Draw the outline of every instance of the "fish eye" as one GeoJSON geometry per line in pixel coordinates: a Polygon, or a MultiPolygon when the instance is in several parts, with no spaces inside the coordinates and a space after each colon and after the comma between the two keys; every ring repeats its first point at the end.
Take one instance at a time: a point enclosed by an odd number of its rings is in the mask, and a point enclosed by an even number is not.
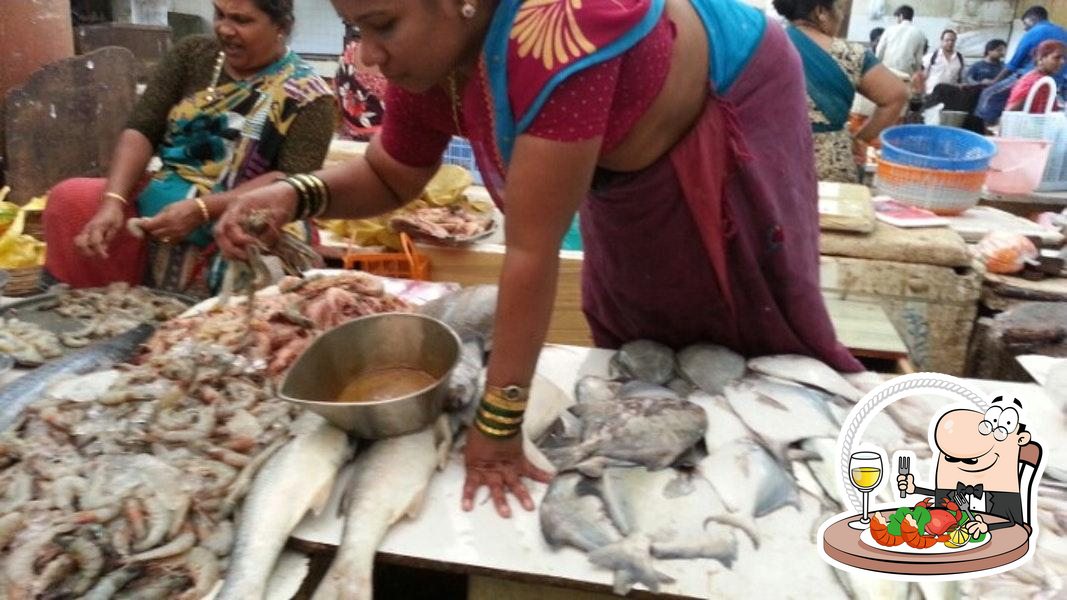
{"type": "Polygon", "coordinates": [[[1020,417],[1017,411],[1013,408],[1008,408],[1003,410],[1003,411],[999,418],[999,427],[1003,427],[1008,433],[1014,432],[1019,422],[1020,417]]]}

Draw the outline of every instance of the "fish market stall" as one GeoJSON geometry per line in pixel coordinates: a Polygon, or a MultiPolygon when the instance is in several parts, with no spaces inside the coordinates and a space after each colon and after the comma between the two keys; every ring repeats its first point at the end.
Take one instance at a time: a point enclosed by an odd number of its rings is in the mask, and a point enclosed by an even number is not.
{"type": "MultiPolygon", "coordinates": [[[[705,558],[657,561],[655,568],[662,576],[658,592],[670,597],[731,598],[740,596],[841,598],[874,596],[906,598],[911,587],[928,597],[984,597],[988,593],[1012,588],[1049,591],[1065,585],[1053,566],[1067,559],[1063,525],[1052,510],[1064,504],[1063,484],[1050,483],[1048,498],[1042,497],[1042,534],[1034,561],[1013,574],[998,575],[975,582],[932,582],[921,586],[836,571],[820,559],[814,536],[820,523],[839,509],[824,488],[834,484],[821,459],[791,461],[792,474],[773,469],[744,477],[723,462],[701,463],[701,468],[723,499],[736,506],[741,498],[760,495],[770,485],[770,505],[779,507],[751,520],[749,530],[736,536],[736,556],[726,561],[705,558]],[[775,565],[776,577],[767,577],[767,565],[775,565]],[[727,481],[741,489],[721,488],[727,481]]],[[[515,512],[510,520],[499,519],[486,497],[480,498],[473,513],[463,513],[459,507],[463,479],[462,454],[455,451],[442,471],[431,480],[417,517],[401,520],[382,538],[379,559],[424,567],[575,589],[608,590],[616,581],[610,569],[598,567],[583,552],[571,547],[555,547],[546,540],[546,486],[530,482],[541,513],[515,512]]],[[[577,347],[548,345],[538,363],[535,398],[540,397],[544,406],[571,402],[567,393],[586,375],[608,375],[613,352],[577,347]]],[[[1037,385],[971,382],[983,389],[1015,394],[1029,401],[1030,421],[1048,425],[1040,431],[1050,464],[1062,464],[1067,455],[1063,414],[1037,385]]],[[[343,523],[335,510],[352,469],[342,473],[324,512],[304,520],[292,534],[299,547],[314,552],[328,552],[341,541],[343,523]]],[[[893,415],[916,431],[922,429],[936,408],[937,399],[903,403],[893,415]]],[[[900,430],[886,415],[881,415],[870,436],[887,449],[915,435],[900,430]]],[[[832,439],[811,438],[801,445],[825,456],[836,447],[832,439]]],[[[692,509],[705,516],[715,510],[711,505],[698,503],[692,509]]],[[[1003,535],[991,552],[1005,543],[1016,549],[1019,545],[1003,535]]],[[[647,493],[655,492],[654,479],[648,479],[647,493]]],[[[815,436],[820,426],[805,427],[815,436]]],[[[839,406],[831,410],[840,417],[842,412],[839,406]]],[[[667,474],[660,485],[674,478],[667,474]]]]}

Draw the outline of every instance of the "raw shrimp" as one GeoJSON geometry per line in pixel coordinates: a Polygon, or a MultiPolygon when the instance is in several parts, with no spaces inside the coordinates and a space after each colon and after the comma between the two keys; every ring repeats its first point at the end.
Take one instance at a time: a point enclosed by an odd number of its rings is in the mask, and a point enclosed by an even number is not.
{"type": "Polygon", "coordinates": [[[14,511],[27,502],[33,499],[33,477],[21,469],[12,468],[4,473],[0,481],[3,481],[3,490],[0,496],[0,514],[14,511]]]}
{"type": "Polygon", "coordinates": [[[155,548],[150,550],[129,556],[126,560],[130,563],[145,562],[173,556],[184,553],[193,547],[196,542],[196,537],[194,533],[190,531],[186,531],[167,544],[155,548]]]}
{"type": "Polygon", "coordinates": [[[0,549],[3,549],[20,531],[26,520],[23,514],[19,512],[11,512],[0,516],[0,549]]]}
{"type": "Polygon", "coordinates": [[[254,457],[252,461],[244,467],[231,486],[220,509],[220,516],[225,517],[231,513],[240,499],[246,494],[258,469],[272,454],[288,442],[288,438],[277,440],[254,457]]]}
{"type": "Polygon", "coordinates": [[[78,568],[77,580],[71,585],[71,592],[75,595],[83,594],[90,589],[104,568],[104,555],[98,546],[82,536],[61,536],[55,541],[64,548],[77,564],[78,568]]]}
{"type": "Polygon", "coordinates": [[[113,597],[127,584],[140,576],[144,571],[143,567],[136,565],[122,567],[111,572],[106,575],[97,582],[95,586],[84,595],[81,600],[109,600],[113,597]]]}
{"type": "Polygon", "coordinates": [[[133,550],[140,552],[152,549],[165,539],[171,525],[171,512],[158,498],[155,494],[147,493],[143,498],[143,503],[147,517],[147,531],[144,538],[134,543],[133,550]]]}
{"type": "Polygon", "coordinates": [[[180,562],[176,564],[187,572],[192,580],[192,588],[183,593],[178,599],[182,600],[199,600],[207,595],[218,581],[220,577],[221,566],[217,557],[210,551],[202,547],[194,547],[184,555],[175,559],[180,562]]]}
{"type": "Polygon", "coordinates": [[[51,493],[54,506],[66,512],[71,512],[75,510],[75,499],[79,497],[87,491],[88,487],[88,482],[82,477],[75,475],[68,475],[57,480],[52,484],[51,493]]]}

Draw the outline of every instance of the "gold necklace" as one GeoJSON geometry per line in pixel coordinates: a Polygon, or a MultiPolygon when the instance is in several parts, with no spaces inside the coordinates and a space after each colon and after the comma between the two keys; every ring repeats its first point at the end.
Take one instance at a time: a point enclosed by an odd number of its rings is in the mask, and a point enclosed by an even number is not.
{"type": "Polygon", "coordinates": [[[449,73],[448,78],[449,90],[451,105],[453,119],[458,135],[463,136],[463,129],[460,123],[460,117],[459,112],[460,100],[457,89],[457,85],[455,77],[453,73],[449,73]]]}
{"type": "Polygon", "coordinates": [[[211,81],[207,89],[207,95],[206,97],[209,102],[213,102],[217,99],[216,88],[221,75],[225,58],[225,51],[220,51],[217,56],[214,67],[211,81]]]}

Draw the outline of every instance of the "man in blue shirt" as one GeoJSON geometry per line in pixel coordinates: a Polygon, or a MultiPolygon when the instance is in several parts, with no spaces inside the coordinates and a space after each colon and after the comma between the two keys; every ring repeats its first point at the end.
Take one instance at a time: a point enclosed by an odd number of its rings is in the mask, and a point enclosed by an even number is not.
{"type": "Polygon", "coordinates": [[[992,83],[1004,68],[1004,59],[1007,49],[1007,43],[1001,39],[995,39],[986,43],[984,59],[973,64],[967,71],[966,80],[969,85],[986,85],[992,83]]]}
{"type": "MultiPolygon", "coordinates": [[[[1022,38],[1014,54],[1007,64],[1004,71],[998,79],[1002,79],[1010,73],[1024,75],[1035,67],[1034,52],[1043,41],[1054,40],[1067,44],[1067,30],[1049,21],[1047,10],[1041,6],[1033,6],[1024,13],[1022,19],[1026,32],[1022,38]]],[[[1066,71],[1062,68],[1055,78],[1061,93],[1063,92],[1067,81],[1066,71]]]]}

